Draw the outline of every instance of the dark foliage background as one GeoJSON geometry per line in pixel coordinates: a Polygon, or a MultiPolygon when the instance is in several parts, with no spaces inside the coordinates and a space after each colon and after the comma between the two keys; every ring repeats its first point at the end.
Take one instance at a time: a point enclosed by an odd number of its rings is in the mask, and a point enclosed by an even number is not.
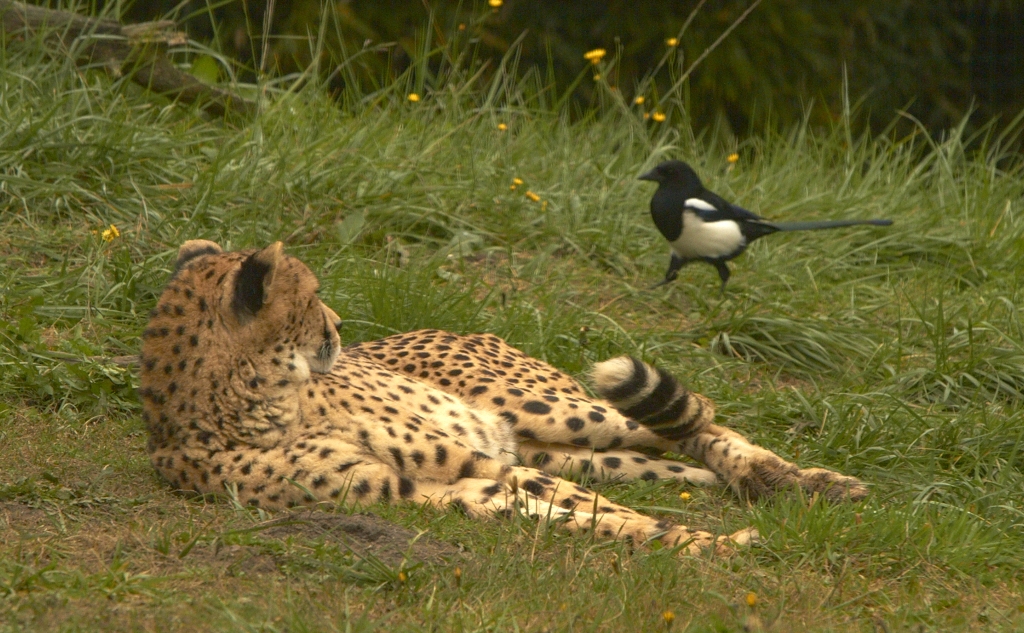
{"type": "MultiPolygon", "coordinates": [[[[841,111],[845,80],[850,98],[876,127],[888,124],[903,109],[936,133],[955,124],[973,109],[972,123],[984,122],[998,116],[1006,123],[1024,108],[1024,3],[1014,0],[834,0],[766,0],[695,70],[689,85],[688,113],[699,127],[724,119],[736,134],[761,129],[767,124],[783,127],[808,115],[822,124],[841,111]]],[[[171,14],[184,19],[192,37],[213,43],[248,67],[294,73],[311,62],[308,34],[327,34],[325,73],[346,56],[364,50],[359,59],[360,80],[372,85],[402,71],[422,51],[425,33],[438,42],[461,35],[476,45],[477,62],[494,67],[522,35],[518,69],[538,67],[563,90],[588,68],[583,53],[601,47],[620,57],[610,80],[629,96],[666,51],[666,40],[676,35],[699,1],[626,0],[563,2],[507,0],[494,8],[483,2],[351,0],[325,4],[322,0],[254,1],[160,0],[134,3],[124,10],[122,18],[136,21],[171,14]],[[260,60],[263,29],[269,6],[273,6],[267,61],[260,60]]],[[[685,69],[750,5],[752,0],[707,0],[677,46],[685,69]]],[[[593,97],[590,77],[575,88],[574,97],[585,101],[593,97]]],[[[666,70],[654,79],[664,89],[670,81],[666,70]]]]}

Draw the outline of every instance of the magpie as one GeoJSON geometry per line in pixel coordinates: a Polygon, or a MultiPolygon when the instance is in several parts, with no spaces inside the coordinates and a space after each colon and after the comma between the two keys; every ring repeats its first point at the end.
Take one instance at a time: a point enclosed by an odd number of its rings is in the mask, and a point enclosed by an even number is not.
{"type": "Polygon", "coordinates": [[[672,250],[670,263],[664,279],[652,288],[666,284],[676,279],[681,266],[694,261],[703,261],[715,267],[722,282],[721,290],[723,294],[731,273],[726,262],[740,255],[752,241],[776,232],[827,229],[859,225],[889,226],[893,220],[884,219],[790,222],[786,223],[770,221],[727,201],[705,188],[695,171],[686,162],[671,160],[660,164],[638,178],[658,183],[658,188],[651,199],[650,210],[655,224],[661,233],[669,242],[672,250]]]}

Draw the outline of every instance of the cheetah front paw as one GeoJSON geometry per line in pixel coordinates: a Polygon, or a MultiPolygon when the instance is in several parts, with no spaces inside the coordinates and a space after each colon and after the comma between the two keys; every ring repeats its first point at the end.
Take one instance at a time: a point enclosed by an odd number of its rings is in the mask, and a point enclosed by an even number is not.
{"type": "Polygon", "coordinates": [[[756,528],[749,527],[727,536],[719,536],[715,541],[714,547],[716,556],[729,556],[736,553],[740,548],[748,548],[759,543],[760,539],[759,533],[756,528]]]}
{"type": "Polygon", "coordinates": [[[738,549],[756,545],[759,541],[759,534],[756,528],[751,527],[740,530],[730,535],[716,536],[706,531],[691,531],[683,527],[676,527],[661,537],[662,542],[675,546],[685,544],[680,553],[688,555],[698,555],[713,549],[716,556],[728,556],[734,554],[738,549]]]}

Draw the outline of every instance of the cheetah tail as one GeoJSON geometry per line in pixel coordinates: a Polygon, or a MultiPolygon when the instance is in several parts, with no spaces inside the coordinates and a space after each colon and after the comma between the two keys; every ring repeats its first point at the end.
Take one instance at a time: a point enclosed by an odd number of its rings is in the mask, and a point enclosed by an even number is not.
{"type": "Polygon", "coordinates": [[[594,365],[592,376],[598,394],[610,402],[620,413],[644,425],[661,437],[674,441],[680,441],[699,432],[712,422],[714,415],[714,405],[709,399],[686,390],[673,376],[661,369],[657,369],[633,357],[621,356],[594,365]]]}

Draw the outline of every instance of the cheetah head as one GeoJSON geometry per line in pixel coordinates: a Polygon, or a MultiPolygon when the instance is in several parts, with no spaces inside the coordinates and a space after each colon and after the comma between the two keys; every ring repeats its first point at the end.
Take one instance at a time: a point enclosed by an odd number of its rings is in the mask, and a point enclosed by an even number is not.
{"type": "Polygon", "coordinates": [[[260,250],[225,254],[217,243],[204,240],[190,240],[179,248],[176,278],[189,273],[198,284],[205,278],[216,281],[218,292],[211,293],[216,315],[234,343],[234,348],[266,353],[281,359],[281,363],[294,365],[292,376],[308,378],[309,372],[328,373],[340,354],[340,337],[338,332],[341,322],[337,314],[323,303],[317,295],[319,283],[312,271],[298,259],[284,254],[282,242],[276,242],[260,250]],[[201,273],[208,268],[215,270],[222,267],[227,271],[219,276],[201,273]],[[221,264],[203,260],[224,260],[221,264]]]}

